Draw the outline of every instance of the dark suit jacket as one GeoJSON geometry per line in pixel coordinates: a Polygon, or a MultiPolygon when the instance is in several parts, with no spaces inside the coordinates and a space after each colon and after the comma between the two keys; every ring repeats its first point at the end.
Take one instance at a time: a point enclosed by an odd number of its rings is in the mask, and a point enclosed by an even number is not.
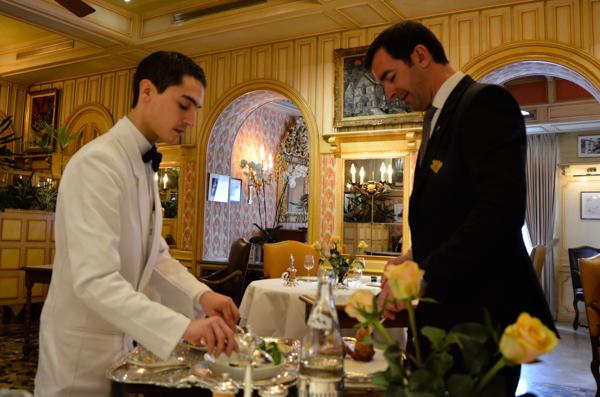
{"type": "Polygon", "coordinates": [[[505,326],[515,322],[521,312],[526,311],[556,331],[539,282],[523,242],[521,229],[525,219],[526,203],[526,139],[524,119],[514,98],[501,86],[476,84],[469,76],[465,76],[449,96],[433,129],[421,166],[417,165],[409,209],[409,219],[412,235],[414,260],[425,270],[426,296],[436,299],[441,305],[421,303],[417,311],[417,318],[421,326],[430,325],[448,330],[457,324],[471,321],[482,322],[484,307],[490,312],[493,323],[505,326]]]}

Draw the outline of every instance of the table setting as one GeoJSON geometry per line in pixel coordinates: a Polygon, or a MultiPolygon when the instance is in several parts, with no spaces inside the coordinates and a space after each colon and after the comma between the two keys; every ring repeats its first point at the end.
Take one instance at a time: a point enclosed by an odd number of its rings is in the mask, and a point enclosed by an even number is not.
{"type": "MultiPolygon", "coordinates": [[[[239,392],[244,386],[246,367],[235,364],[242,359],[233,355],[229,358],[222,354],[216,359],[209,356],[204,347],[187,343],[182,340],[176,347],[168,360],[162,360],[140,345],[136,347],[106,370],[106,377],[114,382],[131,385],[156,386],[163,389],[157,395],[168,395],[168,389],[206,389],[206,395],[217,388],[225,381],[236,386],[239,392]]],[[[254,366],[252,375],[251,388],[261,393],[270,388],[276,387],[288,389],[296,385],[298,378],[298,356],[302,343],[298,340],[289,338],[259,337],[266,344],[275,343],[282,353],[282,359],[280,363],[271,367],[254,366]]],[[[366,391],[377,389],[370,383],[373,372],[382,370],[385,363],[382,350],[376,349],[372,362],[359,362],[347,356],[344,361],[346,375],[345,388],[349,390],[366,391]]],[[[344,337],[351,345],[355,342],[354,338],[344,337]]],[[[242,334],[238,334],[239,338],[243,338],[242,334]]]]}

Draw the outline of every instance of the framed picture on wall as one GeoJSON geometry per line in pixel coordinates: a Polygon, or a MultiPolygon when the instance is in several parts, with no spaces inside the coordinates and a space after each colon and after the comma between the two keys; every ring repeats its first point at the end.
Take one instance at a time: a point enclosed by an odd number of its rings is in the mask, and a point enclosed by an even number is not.
{"type": "Polygon", "coordinates": [[[581,192],[581,219],[600,219],[600,192],[581,192]]]}
{"type": "Polygon", "coordinates": [[[220,202],[227,203],[229,199],[229,176],[222,175],[216,174],[209,174],[208,193],[208,201],[220,202]]]}
{"type": "Polygon", "coordinates": [[[365,69],[364,64],[368,46],[347,49],[334,49],[334,65],[335,69],[334,84],[334,127],[345,127],[365,125],[377,125],[397,123],[418,122],[423,121],[423,112],[414,112],[397,99],[390,101],[386,99],[383,87],[378,84],[373,74],[365,69]]]}
{"type": "Polygon", "coordinates": [[[46,140],[51,147],[55,143],[44,131],[44,122],[49,124],[52,128],[56,128],[57,122],[57,113],[58,99],[57,94],[58,90],[55,88],[45,90],[29,92],[26,98],[26,109],[23,134],[22,145],[23,150],[27,147],[26,143],[34,140],[41,141],[46,140]]]}
{"type": "Polygon", "coordinates": [[[578,136],[578,157],[600,157],[600,135],[590,135],[588,136],[578,136]]]}
{"type": "Polygon", "coordinates": [[[240,203],[241,201],[242,184],[242,180],[237,178],[230,178],[230,186],[229,201],[233,203],[240,203]]]}

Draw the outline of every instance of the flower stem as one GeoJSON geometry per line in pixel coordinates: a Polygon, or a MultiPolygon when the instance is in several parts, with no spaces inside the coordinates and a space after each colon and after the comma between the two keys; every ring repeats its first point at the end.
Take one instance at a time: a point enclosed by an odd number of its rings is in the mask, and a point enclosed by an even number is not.
{"type": "Polygon", "coordinates": [[[404,299],[408,313],[412,332],[413,332],[414,346],[417,363],[418,368],[422,367],[420,347],[417,327],[416,326],[416,322],[414,310],[412,303],[410,299],[404,299]]]}
{"type": "Polygon", "coordinates": [[[507,363],[506,359],[502,356],[496,363],[484,376],[479,382],[475,391],[474,396],[477,396],[481,391],[486,384],[495,376],[497,372],[501,370],[507,363]]]}
{"type": "Polygon", "coordinates": [[[389,336],[385,328],[381,323],[380,321],[376,321],[372,322],[372,324],[375,328],[378,331],[384,336],[388,345],[394,344],[393,343],[393,342],[389,336]]]}

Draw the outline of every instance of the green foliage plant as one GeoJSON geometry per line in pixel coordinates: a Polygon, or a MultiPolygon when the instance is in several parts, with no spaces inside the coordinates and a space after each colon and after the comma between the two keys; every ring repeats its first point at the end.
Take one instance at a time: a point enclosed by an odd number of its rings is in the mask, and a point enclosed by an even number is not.
{"type": "Polygon", "coordinates": [[[13,208],[25,210],[32,209],[38,202],[37,194],[40,188],[36,186],[33,186],[32,181],[35,171],[34,170],[27,181],[20,178],[18,179],[16,184],[8,186],[4,188],[8,193],[10,197],[8,200],[13,208]]]}
{"type": "Polygon", "coordinates": [[[8,147],[8,144],[22,138],[15,136],[14,133],[4,136],[3,135],[8,129],[12,122],[12,116],[9,116],[0,122],[0,166],[4,169],[21,169],[21,164],[12,158],[17,153],[13,153],[8,147]]]}
{"type": "Polygon", "coordinates": [[[257,227],[261,231],[261,235],[250,238],[249,241],[252,245],[253,244],[263,245],[267,243],[273,243],[280,242],[285,240],[277,235],[279,231],[283,226],[281,225],[275,227],[269,232],[258,225],[257,223],[252,224],[257,227]]]}
{"type": "Polygon", "coordinates": [[[162,201],[161,204],[164,209],[164,218],[176,218],[177,216],[178,206],[178,202],[175,200],[171,200],[167,201],[162,201]]]}

